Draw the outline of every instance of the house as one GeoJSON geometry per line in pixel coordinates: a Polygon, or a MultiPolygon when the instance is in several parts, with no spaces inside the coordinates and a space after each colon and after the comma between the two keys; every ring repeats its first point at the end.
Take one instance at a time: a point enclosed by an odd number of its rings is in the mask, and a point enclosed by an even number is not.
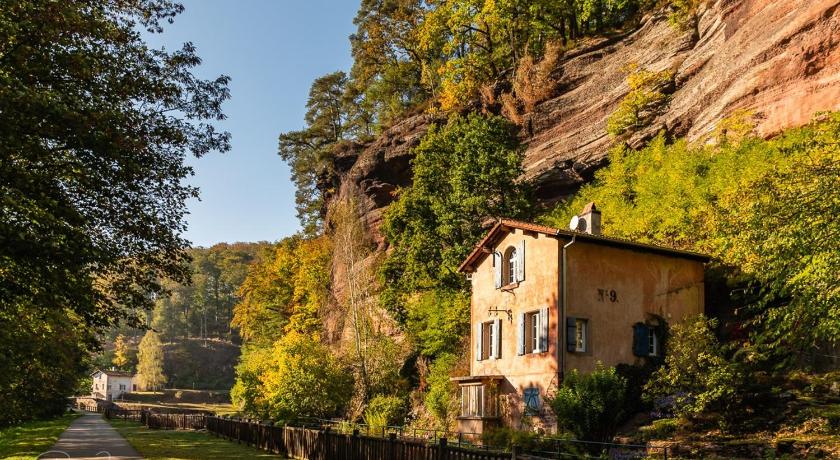
{"type": "Polygon", "coordinates": [[[119,399],[126,393],[137,391],[137,387],[134,374],[113,370],[96,370],[92,375],[92,389],[91,394],[93,398],[108,400],[109,401],[119,399]]]}
{"type": "Polygon", "coordinates": [[[503,425],[516,428],[539,427],[548,431],[556,430],[556,422],[544,404],[546,395],[556,389],[564,374],[574,368],[584,373],[593,371],[599,362],[609,366],[639,363],[662,357],[662,339],[665,326],[704,312],[704,265],[710,257],[698,253],[639,243],[600,235],[601,214],[591,202],[572,222],[569,230],[506,219],[497,222],[459,268],[471,281],[471,319],[470,376],[453,378],[461,388],[461,409],[458,421],[459,431],[477,433],[494,426],[503,425]]]}

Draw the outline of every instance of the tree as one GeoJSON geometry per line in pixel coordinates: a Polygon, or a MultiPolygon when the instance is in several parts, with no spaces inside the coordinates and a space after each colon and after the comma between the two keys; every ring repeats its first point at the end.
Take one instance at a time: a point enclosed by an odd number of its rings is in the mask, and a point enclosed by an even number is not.
{"type": "Polygon", "coordinates": [[[296,196],[296,209],[305,233],[311,236],[316,234],[320,231],[325,211],[322,192],[326,185],[321,183],[331,171],[332,149],[336,143],[347,138],[347,123],[348,115],[345,96],[347,78],[344,72],[338,71],[321,77],[315,80],[310,89],[305,118],[306,128],[302,130],[283,133],[279,136],[279,155],[291,168],[292,179],[297,187],[296,196]]]}
{"type": "Polygon", "coordinates": [[[781,369],[806,362],[823,347],[840,341],[838,314],[840,283],[835,275],[840,269],[836,248],[840,243],[837,219],[831,219],[840,209],[837,197],[840,157],[836,139],[840,136],[840,113],[822,114],[807,126],[789,130],[770,140],[749,136],[749,115],[741,112],[731,120],[724,120],[714,134],[716,145],[690,144],[683,139],[669,144],[663,134],[638,152],[620,146],[611,153],[609,166],[597,172],[595,182],[582,188],[575,198],[544,217],[545,222],[560,227],[586,203],[595,200],[604,213],[602,228],[605,233],[630,239],[707,252],[716,257],[718,269],[739,294],[728,300],[745,314],[739,327],[751,335],[744,345],[756,360],[781,369]],[[738,169],[739,174],[733,178],[731,171],[738,169]]]}
{"type": "Polygon", "coordinates": [[[266,411],[267,416],[276,420],[285,420],[302,416],[328,418],[340,415],[346,407],[352,393],[353,383],[352,374],[346,372],[316,334],[308,334],[293,330],[286,333],[274,346],[274,358],[268,370],[261,377],[265,391],[266,411]]]}
{"type": "Polygon", "coordinates": [[[709,410],[714,410],[732,413],[739,389],[739,383],[743,377],[737,366],[726,359],[723,348],[715,336],[713,331],[717,323],[702,315],[698,315],[674,326],[671,330],[672,334],[668,341],[665,365],[657,370],[645,387],[646,396],[651,399],[668,397],[673,399],[673,411],[680,416],[693,417],[709,410]]]}
{"type": "Polygon", "coordinates": [[[163,386],[166,382],[166,377],[163,372],[164,360],[163,346],[157,333],[149,329],[144,336],[139,345],[138,354],[137,377],[141,386],[148,390],[155,391],[163,386]]]}
{"type": "Polygon", "coordinates": [[[565,376],[562,384],[548,402],[557,419],[559,426],[574,433],[577,439],[601,442],[611,442],[624,416],[625,398],[628,383],[625,378],[617,374],[615,368],[606,368],[599,364],[598,368],[590,374],[581,374],[575,369],[565,376]]]}
{"type": "MultiPolygon", "coordinates": [[[[183,181],[193,172],[185,163],[185,156],[229,150],[229,134],[215,130],[212,124],[224,118],[220,106],[229,97],[227,76],[204,81],[191,73],[201,62],[192,43],[172,52],[151,48],[143,41],[141,30],[158,33],[184,9],[167,0],[64,2],[25,0],[4,4],[0,11],[0,197],[0,309],[4,318],[29,318],[34,322],[18,329],[19,320],[4,322],[0,327],[11,331],[0,345],[6,355],[40,360],[30,364],[63,375],[64,361],[18,349],[28,341],[25,330],[66,318],[67,323],[87,325],[99,331],[122,320],[137,326],[143,322],[143,310],[151,307],[155,297],[163,292],[162,279],[187,280],[187,241],[182,238],[186,200],[197,196],[197,190],[183,181]]],[[[95,348],[96,341],[81,339],[69,348],[95,348]]],[[[30,403],[48,402],[38,393],[30,403]]],[[[3,367],[5,374],[15,367],[3,367]]]]}
{"type": "Polygon", "coordinates": [[[121,334],[117,336],[115,343],[115,353],[113,363],[118,369],[123,369],[129,362],[128,351],[128,345],[125,340],[125,337],[121,334]]]}
{"type": "MultiPolygon", "coordinates": [[[[482,224],[491,218],[527,216],[530,206],[525,185],[517,181],[521,173],[522,154],[511,124],[502,118],[471,115],[467,117],[453,116],[446,125],[431,128],[415,151],[412,186],[401,191],[398,199],[386,212],[383,229],[387,239],[393,248],[384,262],[380,272],[384,288],[381,300],[403,323],[407,320],[408,303],[421,291],[436,290],[440,295],[457,296],[459,291],[466,292],[466,284],[456,268],[485,231],[482,224]]],[[[437,310],[438,314],[458,319],[459,338],[466,333],[466,316],[437,310]]],[[[462,309],[464,302],[446,301],[441,304],[462,309]]]]}

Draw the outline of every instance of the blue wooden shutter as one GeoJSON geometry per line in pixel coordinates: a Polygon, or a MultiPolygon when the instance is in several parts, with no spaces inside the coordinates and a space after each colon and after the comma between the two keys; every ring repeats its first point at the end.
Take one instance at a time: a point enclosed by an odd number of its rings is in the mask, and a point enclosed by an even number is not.
{"type": "Polygon", "coordinates": [[[476,360],[481,362],[482,358],[483,342],[483,338],[482,323],[478,322],[475,326],[476,334],[476,360]]]}
{"type": "Polygon", "coordinates": [[[539,319],[540,323],[539,328],[539,346],[540,352],[544,352],[548,351],[548,342],[549,320],[549,308],[543,308],[540,310],[539,319]]]}
{"type": "Polygon", "coordinates": [[[571,352],[575,352],[576,348],[576,318],[572,317],[567,317],[566,322],[566,337],[567,351],[571,352]]]}
{"type": "Polygon", "coordinates": [[[497,251],[493,253],[494,280],[495,284],[495,288],[498,289],[502,287],[502,272],[503,258],[501,253],[497,251]]]}
{"type": "Polygon", "coordinates": [[[517,258],[515,278],[518,282],[524,281],[525,277],[525,240],[522,240],[519,245],[517,249],[517,258]]]}
{"type": "Polygon", "coordinates": [[[517,354],[521,356],[525,354],[525,336],[526,338],[525,329],[526,326],[525,321],[525,313],[519,313],[518,331],[517,338],[517,354]]]}
{"type": "Polygon", "coordinates": [[[644,324],[638,323],[633,326],[634,330],[633,337],[633,352],[635,356],[642,357],[648,356],[648,340],[649,328],[644,324]]]}

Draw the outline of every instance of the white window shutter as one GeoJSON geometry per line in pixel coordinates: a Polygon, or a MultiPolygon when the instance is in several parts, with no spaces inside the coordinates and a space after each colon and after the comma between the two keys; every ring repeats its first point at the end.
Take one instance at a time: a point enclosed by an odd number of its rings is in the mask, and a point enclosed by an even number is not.
{"type": "Polygon", "coordinates": [[[525,277],[525,240],[522,240],[519,245],[517,249],[516,279],[518,281],[524,281],[525,277]]]}
{"type": "Polygon", "coordinates": [[[517,339],[517,355],[525,355],[525,341],[526,337],[525,330],[525,313],[519,313],[519,317],[517,339]]]}
{"type": "Polygon", "coordinates": [[[493,260],[494,274],[495,288],[502,288],[502,272],[503,258],[501,253],[497,251],[493,253],[493,260]]]}
{"type": "Polygon", "coordinates": [[[475,326],[476,334],[476,361],[482,361],[483,338],[482,323],[478,322],[475,326]]]}
{"type": "Polygon", "coordinates": [[[542,308],[540,311],[540,326],[539,330],[540,332],[539,343],[540,351],[543,352],[548,351],[548,341],[549,319],[549,313],[548,308],[542,308]]]}
{"type": "Polygon", "coordinates": [[[500,319],[496,318],[492,323],[493,331],[493,343],[491,344],[492,350],[492,357],[495,359],[499,359],[500,355],[501,333],[501,324],[500,319]]]}

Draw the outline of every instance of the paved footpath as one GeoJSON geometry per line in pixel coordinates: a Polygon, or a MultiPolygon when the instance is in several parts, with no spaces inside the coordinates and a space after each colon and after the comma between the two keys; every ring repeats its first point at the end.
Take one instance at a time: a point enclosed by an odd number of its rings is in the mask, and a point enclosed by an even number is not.
{"type": "Polygon", "coordinates": [[[86,414],[75,420],[62,434],[50,452],[41,455],[40,459],[83,459],[142,460],[142,458],[132,446],[99,414],[86,414]]]}

